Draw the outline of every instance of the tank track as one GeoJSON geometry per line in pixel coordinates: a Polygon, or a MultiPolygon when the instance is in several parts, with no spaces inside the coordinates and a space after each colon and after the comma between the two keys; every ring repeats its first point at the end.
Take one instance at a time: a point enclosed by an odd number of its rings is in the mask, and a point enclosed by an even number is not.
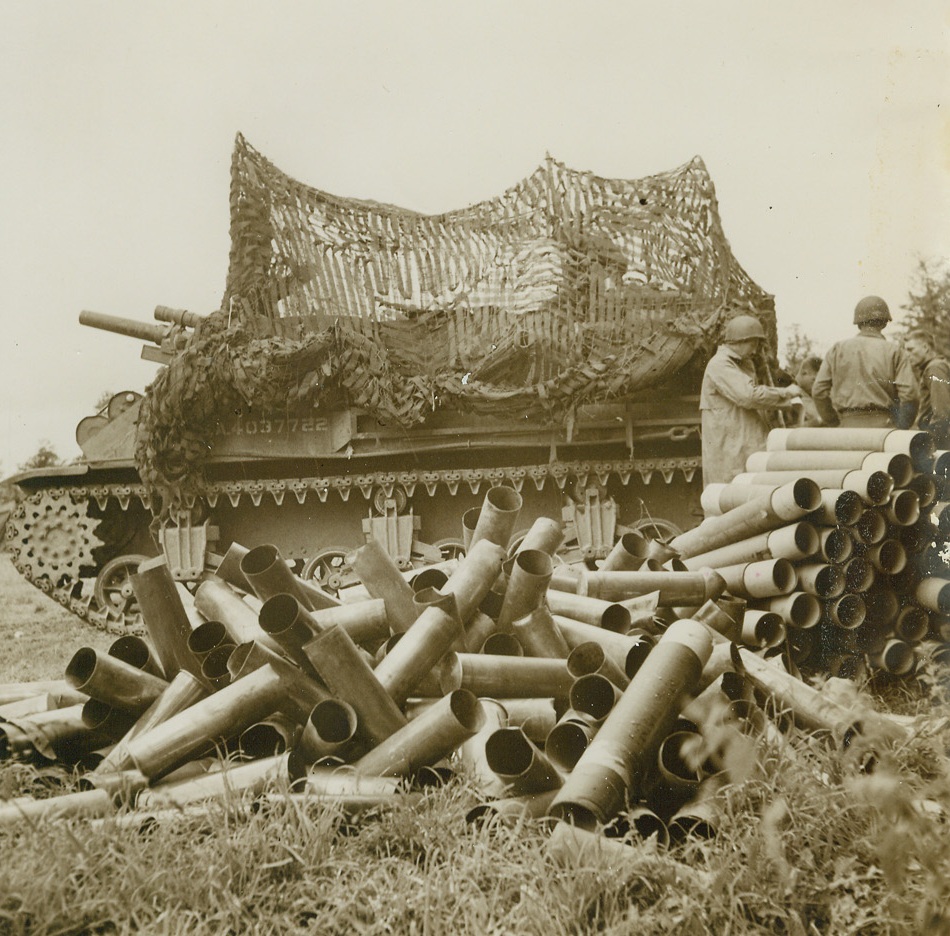
{"type": "MultiPolygon", "coordinates": [[[[81,566],[96,566],[92,551],[103,543],[94,532],[97,521],[87,515],[88,502],[95,501],[102,510],[113,497],[125,511],[134,497],[148,507],[145,485],[112,485],[65,486],[24,496],[7,521],[5,533],[14,566],[25,579],[90,626],[118,635],[146,633],[139,615],[120,614],[102,607],[93,594],[94,579],[80,577],[81,566]]],[[[519,491],[527,481],[539,491],[551,480],[563,491],[570,481],[584,488],[593,479],[603,485],[614,475],[624,486],[635,473],[646,485],[658,473],[668,485],[679,471],[689,483],[702,462],[698,456],[640,460],[557,462],[539,465],[477,469],[456,469],[246,481],[211,482],[202,498],[213,509],[223,496],[236,508],[245,497],[256,507],[268,496],[280,507],[288,493],[302,504],[313,493],[325,504],[332,491],[346,502],[355,490],[368,500],[380,489],[388,498],[398,484],[410,498],[420,484],[431,497],[443,488],[453,497],[463,484],[476,496],[484,485],[509,484],[519,491]]]]}

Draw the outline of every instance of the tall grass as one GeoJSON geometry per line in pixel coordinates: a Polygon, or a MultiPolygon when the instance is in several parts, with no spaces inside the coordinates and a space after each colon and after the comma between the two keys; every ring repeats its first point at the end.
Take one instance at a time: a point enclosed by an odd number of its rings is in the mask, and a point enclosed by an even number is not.
{"type": "MultiPolygon", "coordinates": [[[[480,800],[476,788],[464,775],[426,793],[419,805],[401,801],[349,819],[338,809],[286,796],[256,804],[232,798],[132,826],[124,813],[108,819],[18,825],[0,830],[0,933],[21,934],[217,934],[536,934],[546,936],[588,934],[724,934],[946,934],[950,936],[950,782],[946,682],[940,672],[926,667],[917,679],[871,684],[877,705],[918,717],[914,739],[899,747],[880,747],[873,771],[856,746],[843,751],[798,729],[732,738],[724,756],[732,782],[718,793],[718,834],[660,848],[654,840],[633,843],[621,856],[593,849],[566,861],[549,850],[550,827],[542,822],[468,824],[465,813],[480,800]]],[[[0,796],[53,795],[71,787],[73,778],[28,766],[0,763],[0,796]]],[[[46,671],[32,671],[29,678],[59,677],[71,653],[93,632],[50,633],[46,671]]],[[[9,680],[7,659],[0,666],[9,680]]]]}
{"type": "MultiPolygon", "coordinates": [[[[871,774],[862,770],[861,761],[797,730],[763,739],[731,755],[752,761],[732,768],[744,776],[719,792],[718,834],[712,839],[690,839],[664,850],[652,840],[631,845],[623,858],[594,851],[566,864],[548,851],[549,828],[542,822],[467,824],[466,813],[479,797],[463,776],[427,793],[416,807],[400,801],[349,821],[339,810],[289,797],[269,799],[260,807],[233,798],[135,828],[123,826],[123,815],[97,822],[40,823],[0,831],[0,931],[12,933],[114,933],[545,934],[950,933],[950,778],[944,758],[948,741],[945,727],[886,755],[871,774]]],[[[37,774],[31,768],[7,764],[0,772],[0,792],[8,796],[36,790],[37,774]]]]}

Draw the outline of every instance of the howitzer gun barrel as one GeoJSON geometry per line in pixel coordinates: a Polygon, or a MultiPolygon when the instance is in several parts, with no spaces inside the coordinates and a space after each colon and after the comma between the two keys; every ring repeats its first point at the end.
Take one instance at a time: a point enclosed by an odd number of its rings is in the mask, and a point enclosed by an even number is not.
{"type": "Polygon", "coordinates": [[[80,324],[133,338],[151,342],[161,345],[169,330],[169,326],[165,326],[91,311],[81,311],[79,318],[80,324]]]}
{"type": "Polygon", "coordinates": [[[185,310],[159,305],[154,309],[154,318],[160,322],[165,322],[192,328],[196,327],[204,319],[203,315],[185,310]]]}

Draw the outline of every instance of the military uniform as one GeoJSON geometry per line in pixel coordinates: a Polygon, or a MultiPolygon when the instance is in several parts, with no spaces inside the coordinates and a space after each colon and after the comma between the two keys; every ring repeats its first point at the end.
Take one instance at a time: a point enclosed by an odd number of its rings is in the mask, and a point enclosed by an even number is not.
{"type": "Polygon", "coordinates": [[[935,355],[919,366],[918,373],[920,384],[920,404],[918,425],[932,433],[937,447],[943,449],[950,447],[950,361],[935,355]]]}
{"type": "Polygon", "coordinates": [[[884,338],[879,332],[868,330],[835,344],[825,356],[812,389],[812,396],[823,420],[833,426],[837,422],[844,427],[884,427],[897,425],[896,420],[901,409],[915,407],[919,396],[916,377],[909,357],[900,347],[884,338]]]}
{"type": "Polygon", "coordinates": [[[744,360],[728,343],[720,346],[705,369],[700,398],[702,442],[703,484],[729,481],[736,475],[745,471],[746,457],[753,452],[764,449],[767,435],[771,427],[770,412],[785,405],[791,395],[798,391],[756,384],[752,360],[744,360]]]}

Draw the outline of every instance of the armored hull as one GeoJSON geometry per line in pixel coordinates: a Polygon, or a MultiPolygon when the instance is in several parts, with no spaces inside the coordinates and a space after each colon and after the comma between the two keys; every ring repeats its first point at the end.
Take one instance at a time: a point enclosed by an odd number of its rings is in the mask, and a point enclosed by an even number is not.
{"type": "Polygon", "coordinates": [[[369,538],[378,539],[402,567],[424,564],[463,548],[463,519],[493,485],[512,485],[523,494],[522,526],[539,516],[563,516],[568,530],[566,556],[591,563],[606,555],[619,533],[646,525],[664,537],[699,520],[699,379],[726,320],[741,312],[758,314],[775,349],[774,303],[737,264],[722,233],[712,181],[698,157],[673,171],[640,179],[605,179],[551,160],[498,197],[446,214],[425,215],[377,202],[341,198],[294,181],[238,137],[232,167],[230,268],[221,307],[206,317],[158,307],[158,325],[83,313],[83,322],[148,341],[142,355],[163,365],[145,395],[122,393],[77,428],[83,463],[17,477],[22,499],[6,527],[16,566],[29,580],[90,622],[121,630],[138,625],[129,575],[141,557],[163,552],[183,585],[205,573],[230,544],[273,544],[306,575],[334,588],[347,578],[346,554],[369,538]]]}
{"type": "Polygon", "coordinates": [[[200,492],[188,497],[188,508],[155,528],[149,491],[137,471],[129,445],[137,406],[122,413],[106,439],[87,439],[88,462],[64,468],[33,471],[14,478],[23,496],[7,524],[7,542],[18,570],[35,585],[92,625],[122,633],[140,627],[129,579],[142,557],[165,551],[177,578],[188,584],[210,569],[230,544],[274,543],[302,575],[333,591],[350,580],[345,556],[372,536],[384,543],[402,568],[423,565],[463,551],[463,514],[480,506],[489,487],[505,483],[520,491],[524,504],[512,546],[537,516],[563,516],[569,533],[563,557],[596,562],[623,532],[645,527],[661,538],[693,525],[698,517],[700,465],[696,399],[687,397],[590,408],[582,413],[570,441],[560,432],[488,417],[435,421],[410,437],[357,412],[292,416],[246,413],[221,423],[200,492]],[[107,450],[124,438],[126,451],[107,450]]]}

